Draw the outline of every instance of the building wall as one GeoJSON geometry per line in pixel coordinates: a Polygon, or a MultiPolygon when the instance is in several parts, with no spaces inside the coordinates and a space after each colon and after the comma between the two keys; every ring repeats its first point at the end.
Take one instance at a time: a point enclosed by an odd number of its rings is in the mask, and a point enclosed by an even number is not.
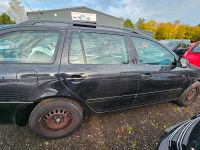
{"type": "Polygon", "coordinates": [[[43,11],[31,12],[27,13],[29,21],[30,20],[36,20],[40,19],[45,20],[50,20],[66,22],[72,22],[71,13],[72,12],[92,13],[96,14],[97,21],[96,22],[97,25],[103,25],[107,26],[118,27],[122,28],[123,26],[123,20],[119,18],[108,15],[85,8],[78,8],[74,9],[63,9],[57,10],[43,11]],[[57,16],[54,15],[56,14],[57,16]]]}

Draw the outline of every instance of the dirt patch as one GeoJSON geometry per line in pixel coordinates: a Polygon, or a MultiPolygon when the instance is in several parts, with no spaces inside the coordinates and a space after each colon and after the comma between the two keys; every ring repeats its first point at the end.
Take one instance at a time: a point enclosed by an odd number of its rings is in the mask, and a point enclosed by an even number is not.
{"type": "Polygon", "coordinates": [[[148,106],[138,108],[134,108],[130,110],[108,113],[107,114],[95,115],[84,120],[82,126],[69,137],[56,140],[45,140],[38,137],[33,133],[26,127],[21,128],[14,125],[0,125],[0,149],[42,149],[81,149],[85,150],[92,149],[90,150],[97,149],[123,149],[150,150],[155,149],[158,143],[159,143],[160,137],[168,127],[179,122],[189,118],[200,111],[200,98],[198,101],[193,104],[189,107],[180,107],[173,103],[167,103],[148,106]]]}

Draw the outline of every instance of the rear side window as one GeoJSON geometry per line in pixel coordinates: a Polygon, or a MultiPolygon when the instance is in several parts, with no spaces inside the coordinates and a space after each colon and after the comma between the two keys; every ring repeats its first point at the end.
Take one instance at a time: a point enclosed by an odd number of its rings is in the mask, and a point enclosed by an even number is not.
{"type": "Polygon", "coordinates": [[[69,59],[70,62],[76,64],[84,64],[85,62],[84,58],[84,54],[83,54],[84,52],[81,46],[81,39],[79,38],[79,34],[80,33],[76,32],[72,34],[71,39],[70,47],[69,56],[70,56],[69,59]]]}
{"type": "Polygon", "coordinates": [[[139,60],[141,64],[158,65],[174,65],[175,63],[175,57],[167,50],[158,44],[150,40],[141,38],[132,37],[133,42],[137,52],[139,59],[139,60]]]}
{"type": "Polygon", "coordinates": [[[3,62],[7,62],[26,63],[48,63],[52,62],[59,36],[59,33],[54,32],[50,33],[43,32],[25,31],[19,31],[21,32],[16,32],[10,33],[3,35],[4,36],[0,38],[0,61],[3,62]]]}
{"type": "Polygon", "coordinates": [[[75,32],[76,33],[73,33],[71,42],[70,46],[69,59],[70,63],[75,64],[127,64],[128,62],[128,57],[127,48],[125,42],[124,36],[118,35],[105,34],[97,33],[81,33],[79,37],[79,34],[75,32]]]}

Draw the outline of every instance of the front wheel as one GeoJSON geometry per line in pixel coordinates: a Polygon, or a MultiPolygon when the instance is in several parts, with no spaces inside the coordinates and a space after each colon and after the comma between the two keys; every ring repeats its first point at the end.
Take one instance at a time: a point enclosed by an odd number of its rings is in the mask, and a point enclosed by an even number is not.
{"type": "Polygon", "coordinates": [[[190,87],[186,89],[182,95],[180,97],[176,103],[181,106],[188,106],[194,102],[197,98],[199,94],[200,88],[200,84],[199,82],[195,82],[195,83],[190,86],[190,87]]]}
{"type": "Polygon", "coordinates": [[[72,132],[80,125],[83,118],[83,112],[81,107],[80,104],[74,101],[69,99],[59,98],[50,98],[52,99],[45,100],[39,103],[33,110],[29,118],[29,127],[37,134],[43,137],[48,138],[58,138],[63,137],[68,135],[72,132]]]}

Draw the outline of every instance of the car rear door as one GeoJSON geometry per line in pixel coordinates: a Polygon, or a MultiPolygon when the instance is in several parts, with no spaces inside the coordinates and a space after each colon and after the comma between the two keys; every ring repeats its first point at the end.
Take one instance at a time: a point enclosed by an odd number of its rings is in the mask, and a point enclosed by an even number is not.
{"type": "Polygon", "coordinates": [[[131,106],[136,96],[138,88],[138,74],[133,67],[129,58],[131,50],[130,44],[127,38],[126,34],[122,33],[105,31],[99,31],[95,29],[83,29],[78,28],[74,29],[70,29],[67,34],[67,36],[63,53],[62,61],[59,73],[62,78],[65,85],[71,92],[73,96],[74,94],[77,98],[86,102],[94,111],[99,112],[111,111],[113,110],[126,108],[131,106]]]}
{"type": "MultiPolygon", "coordinates": [[[[42,98],[41,96],[51,96],[52,91],[46,91],[46,88],[43,88],[49,83],[53,82],[57,79],[55,75],[58,73],[60,63],[60,59],[55,59],[61,57],[62,43],[64,40],[64,36],[65,30],[55,29],[57,28],[35,27],[18,27],[8,29],[0,31],[0,95],[0,107],[1,121],[13,121],[16,111],[22,107],[25,107],[31,103],[35,100],[42,98]]],[[[22,114],[21,119],[23,116],[28,114],[22,114]]]]}
{"type": "Polygon", "coordinates": [[[137,36],[133,36],[132,35],[131,40],[133,43],[138,56],[137,63],[138,61],[138,70],[140,78],[139,81],[139,88],[138,95],[134,103],[134,105],[139,105],[152,103],[165,101],[174,100],[178,98],[183,91],[189,84],[187,76],[188,76],[188,71],[184,68],[176,67],[176,62],[175,55],[171,52],[158,43],[150,39],[143,37],[137,36]]]}

